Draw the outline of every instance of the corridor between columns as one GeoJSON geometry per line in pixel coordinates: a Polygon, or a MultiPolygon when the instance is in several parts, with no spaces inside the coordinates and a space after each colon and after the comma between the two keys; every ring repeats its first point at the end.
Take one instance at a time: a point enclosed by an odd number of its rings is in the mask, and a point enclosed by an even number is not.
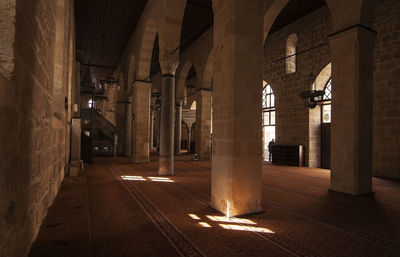
{"type": "Polygon", "coordinates": [[[153,152],[148,163],[132,164],[128,158],[96,158],[94,163],[77,177],[65,179],[60,191],[41,228],[39,235],[30,252],[30,257],[111,256],[244,256],[331,256],[332,251],[341,256],[375,257],[385,252],[386,256],[397,256],[400,251],[399,224],[400,203],[392,201],[400,197],[399,185],[383,179],[374,178],[374,190],[381,193],[379,199],[369,196],[351,198],[345,195],[326,191],[329,180],[329,171],[320,169],[262,165],[262,208],[266,211],[262,214],[229,219],[223,214],[209,207],[211,182],[211,163],[202,161],[194,162],[190,160],[190,156],[176,156],[174,177],[158,175],[158,167],[157,156],[153,152]]]}

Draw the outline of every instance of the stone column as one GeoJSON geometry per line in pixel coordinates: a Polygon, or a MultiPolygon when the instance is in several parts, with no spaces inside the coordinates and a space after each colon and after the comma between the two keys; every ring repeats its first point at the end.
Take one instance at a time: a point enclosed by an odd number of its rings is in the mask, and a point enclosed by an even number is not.
{"type": "Polygon", "coordinates": [[[207,90],[201,90],[196,93],[196,105],[197,103],[196,109],[195,138],[196,152],[199,156],[199,160],[211,160],[211,114],[212,96],[212,92],[207,90]]]}
{"type": "Polygon", "coordinates": [[[158,149],[159,152],[160,144],[160,136],[161,120],[161,109],[159,108],[157,108],[157,124],[156,129],[157,127],[156,135],[156,139],[157,141],[156,146],[158,149]]]}
{"type": "Polygon", "coordinates": [[[175,153],[176,155],[180,155],[181,147],[181,142],[182,124],[182,105],[183,101],[182,99],[178,99],[177,101],[176,99],[176,106],[175,129],[175,153]]]}
{"type": "Polygon", "coordinates": [[[150,120],[150,142],[149,140],[150,146],[150,151],[153,147],[154,141],[154,116],[155,118],[154,113],[155,111],[153,106],[151,107],[150,120]]]}
{"type": "Polygon", "coordinates": [[[131,152],[132,134],[132,99],[130,96],[127,100],[127,101],[125,104],[125,156],[129,157],[131,156],[131,152]]]}
{"type": "Polygon", "coordinates": [[[339,33],[334,33],[330,38],[330,45],[332,60],[332,112],[331,135],[331,182],[330,189],[332,190],[354,195],[359,195],[372,192],[372,111],[373,103],[372,99],[373,77],[373,46],[376,33],[364,27],[359,26],[355,26],[339,33]]]}
{"type": "Polygon", "coordinates": [[[149,153],[150,147],[149,143],[150,137],[150,115],[151,93],[151,88],[152,84],[150,82],[142,81],[134,81],[133,87],[132,112],[133,116],[132,139],[132,147],[131,158],[132,162],[136,163],[141,162],[149,162],[149,153]]]}
{"type": "Polygon", "coordinates": [[[230,216],[240,215],[261,212],[261,106],[260,95],[263,78],[263,0],[257,0],[249,1],[245,0],[223,0],[213,1],[214,17],[214,47],[215,51],[213,105],[213,142],[211,203],[212,207],[230,216]]]}
{"type": "Polygon", "coordinates": [[[161,113],[160,136],[160,145],[159,168],[158,175],[174,175],[174,111],[175,89],[175,74],[177,63],[174,63],[166,61],[161,61],[160,64],[162,71],[162,94],[161,113]]]}
{"type": "Polygon", "coordinates": [[[192,137],[191,133],[193,124],[189,124],[188,129],[188,134],[187,149],[187,153],[191,153],[191,139],[192,137]]]}

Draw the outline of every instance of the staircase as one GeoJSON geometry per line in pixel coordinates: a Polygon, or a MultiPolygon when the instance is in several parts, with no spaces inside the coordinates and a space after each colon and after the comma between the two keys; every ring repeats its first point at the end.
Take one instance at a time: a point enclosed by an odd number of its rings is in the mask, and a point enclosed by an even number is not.
{"type": "Polygon", "coordinates": [[[115,126],[111,122],[106,119],[98,112],[94,109],[90,108],[85,108],[81,110],[82,128],[83,130],[90,131],[90,135],[93,141],[93,155],[113,155],[113,146],[114,134],[117,134],[118,138],[118,146],[120,153],[122,148],[121,146],[124,141],[122,132],[115,126]]]}

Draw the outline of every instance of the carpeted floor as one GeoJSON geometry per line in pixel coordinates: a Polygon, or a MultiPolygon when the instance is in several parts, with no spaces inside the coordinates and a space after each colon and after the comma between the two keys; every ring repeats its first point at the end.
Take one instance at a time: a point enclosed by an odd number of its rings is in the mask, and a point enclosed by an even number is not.
{"type": "Polygon", "coordinates": [[[226,220],[222,215],[209,207],[211,184],[211,162],[193,162],[189,156],[176,157],[174,177],[159,177],[157,173],[158,164],[156,156],[152,156],[152,162],[144,164],[131,164],[127,158],[97,158],[94,165],[90,166],[76,178],[65,178],[59,194],[53,205],[49,210],[38,237],[31,249],[30,257],[63,256],[217,256],[335,256],[351,257],[400,256],[400,182],[396,181],[374,178],[373,185],[376,194],[365,196],[355,197],[328,191],[329,183],[329,171],[318,169],[263,165],[263,213],[239,219],[226,220]]]}

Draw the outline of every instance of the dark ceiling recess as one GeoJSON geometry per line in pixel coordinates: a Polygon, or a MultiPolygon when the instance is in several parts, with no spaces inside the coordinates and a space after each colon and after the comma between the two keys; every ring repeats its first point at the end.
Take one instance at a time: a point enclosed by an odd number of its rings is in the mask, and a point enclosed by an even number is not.
{"type": "Polygon", "coordinates": [[[75,0],[76,40],[76,48],[82,51],[81,62],[83,63],[96,65],[98,67],[93,67],[94,71],[100,76],[111,76],[115,68],[118,64],[119,59],[130,38],[136,27],[138,21],[148,0],[80,0],[75,0]]]}
{"type": "Polygon", "coordinates": [[[188,73],[187,78],[188,79],[192,78],[196,76],[196,73],[194,65],[192,65],[191,68],[188,73]]]}
{"type": "Polygon", "coordinates": [[[159,62],[159,46],[158,33],[155,38],[153,46],[151,62],[150,71],[151,74],[149,74],[150,76],[151,77],[157,73],[161,70],[159,62]]]}
{"type": "Polygon", "coordinates": [[[327,4],[324,0],[306,0],[308,1],[300,0],[290,0],[286,6],[278,16],[270,29],[269,34],[271,34],[284,27],[290,24],[327,4]]]}
{"type": "Polygon", "coordinates": [[[213,26],[213,17],[212,0],[188,0],[185,11],[182,26],[180,48],[181,52],[189,46],[201,36],[205,32],[213,26]]]}

